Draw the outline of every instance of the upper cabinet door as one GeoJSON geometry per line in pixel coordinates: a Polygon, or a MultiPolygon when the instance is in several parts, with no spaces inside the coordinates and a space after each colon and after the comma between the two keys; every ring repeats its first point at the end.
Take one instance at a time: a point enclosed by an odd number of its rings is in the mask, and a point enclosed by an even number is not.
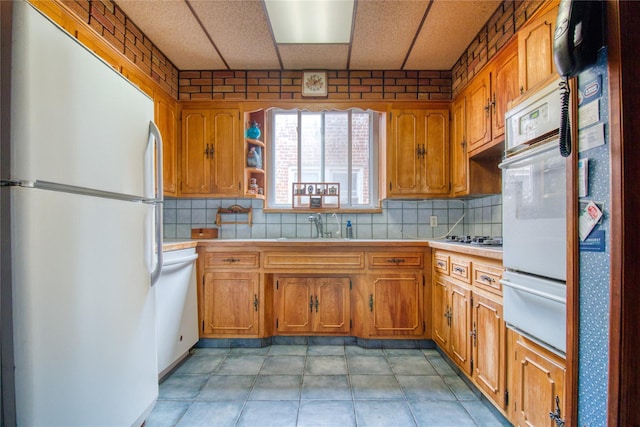
{"type": "Polygon", "coordinates": [[[238,196],[242,194],[243,167],[242,156],[242,143],[240,131],[240,115],[238,109],[219,109],[209,110],[203,109],[191,110],[187,109],[182,111],[181,182],[180,194],[184,196],[238,196]]]}
{"type": "Polygon", "coordinates": [[[451,174],[452,190],[454,196],[466,193],[468,187],[467,180],[468,161],[466,149],[465,118],[465,95],[461,94],[452,105],[451,130],[451,166],[452,170],[451,174]]]}
{"type": "Polygon", "coordinates": [[[243,172],[244,172],[242,156],[243,147],[240,130],[240,114],[238,109],[210,110],[210,142],[213,147],[213,152],[210,157],[212,164],[212,192],[217,194],[242,196],[242,188],[243,172]]]}
{"type": "Polygon", "coordinates": [[[389,195],[396,195],[417,194],[421,192],[420,156],[420,145],[423,140],[424,131],[422,124],[423,110],[392,110],[391,115],[391,130],[392,134],[388,152],[389,195]]]}
{"type": "Polygon", "coordinates": [[[472,151],[491,141],[491,103],[490,80],[490,75],[488,71],[485,71],[474,79],[466,90],[467,97],[466,114],[466,124],[467,126],[466,133],[468,140],[468,150],[472,151]]]}
{"type": "Polygon", "coordinates": [[[423,144],[424,147],[423,152],[424,193],[434,195],[438,194],[441,195],[448,194],[450,189],[449,164],[449,110],[427,110],[423,118],[425,138],[423,144]]]}
{"type": "Polygon", "coordinates": [[[510,107],[511,102],[519,96],[519,70],[517,46],[514,40],[501,52],[496,60],[494,69],[492,75],[492,101],[493,109],[492,132],[492,138],[494,139],[503,137],[505,130],[505,115],[510,107]]]}
{"type": "Polygon", "coordinates": [[[178,121],[177,114],[177,102],[156,92],[154,97],[155,105],[155,121],[160,131],[163,141],[163,173],[164,195],[169,196],[177,196],[177,125],[178,121]]]}
{"type": "Polygon", "coordinates": [[[428,110],[416,109],[414,110],[392,110],[391,140],[388,146],[388,182],[390,196],[406,196],[410,195],[421,197],[433,195],[449,194],[449,110],[428,110]]]}
{"type": "Polygon", "coordinates": [[[551,9],[543,10],[540,15],[529,22],[518,31],[519,68],[520,94],[524,93],[546,83],[548,79],[557,74],[553,58],[553,40],[558,8],[557,7],[558,1],[550,2],[551,9]]]}
{"type": "Polygon", "coordinates": [[[209,112],[206,110],[183,110],[182,115],[181,168],[181,195],[191,195],[206,194],[211,192],[210,157],[210,152],[211,146],[209,134],[209,112]]]}

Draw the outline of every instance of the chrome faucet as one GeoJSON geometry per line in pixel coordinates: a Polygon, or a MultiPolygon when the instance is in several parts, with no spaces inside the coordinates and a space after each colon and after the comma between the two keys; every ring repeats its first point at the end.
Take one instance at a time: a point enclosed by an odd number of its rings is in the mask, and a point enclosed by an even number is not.
{"type": "Polygon", "coordinates": [[[323,236],[323,225],[322,218],[320,213],[313,215],[308,216],[308,221],[314,223],[317,233],[317,238],[322,238],[323,236]]]}

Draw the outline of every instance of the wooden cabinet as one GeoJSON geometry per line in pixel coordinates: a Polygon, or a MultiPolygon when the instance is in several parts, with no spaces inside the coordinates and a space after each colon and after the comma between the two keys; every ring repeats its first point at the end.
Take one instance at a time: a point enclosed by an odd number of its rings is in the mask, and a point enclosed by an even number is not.
{"type": "Polygon", "coordinates": [[[503,269],[499,262],[479,257],[439,250],[435,250],[433,256],[433,281],[432,292],[433,314],[433,338],[436,343],[461,369],[488,398],[494,402],[502,411],[505,407],[506,375],[506,327],[502,313],[502,294],[495,281],[499,282],[503,269]]]}
{"type": "Polygon", "coordinates": [[[474,78],[465,91],[465,95],[467,103],[466,108],[466,129],[469,151],[473,151],[492,141],[491,132],[491,72],[486,68],[483,72],[474,78]]]}
{"type": "Polygon", "coordinates": [[[301,334],[346,335],[350,332],[350,315],[349,278],[341,277],[302,277],[276,276],[275,281],[275,304],[276,330],[278,334],[301,334]]]}
{"type": "Polygon", "coordinates": [[[182,113],[181,172],[180,195],[189,197],[240,196],[245,195],[242,187],[244,158],[240,135],[240,113],[238,109],[184,109],[182,113]]]}
{"type": "Polygon", "coordinates": [[[402,336],[419,336],[424,334],[426,326],[423,317],[423,278],[422,273],[381,273],[368,276],[368,281],[370,286],[368,300],[370,336],[380,337],[385,336],[395,337],[402,336]]]}
{"type": "Polygon", "coordinates": [[[502,409],[505,405],[506,375],[506,329],[504,321],[502,304],[496,300],[476,292],[472,298],[472,328],[471,332],[472,340],[472,375],[476,385],[492,400],[502,409]]]}
{"type": "Polygon", "coordinates": [[[433,280],[432,300],[433,308],[433,339],[466,374],[471,374],[470,329],[471,323],[470,319],[471,313],[470,299],[471,295],[470,288],[456,283],[436,273],[433,280]]]}
{"type": "Polygon", "coordinates": [[[518,68],[517,45],[515,39],[504,48],[456,99],[452,105],[451,144],[452,196],[461,196],[475,194],[496,194],[501,192],[501,174],[498,166],[503,149],[505,120],[504,116],[512,101],[518,96],[518,68]]]}
{"type": "Polygon", "coordinates": [[[517,32],[518,36],[519,87],[520,95],[544,85],[557,77],[553,56],[553,45],[555,26],[559,1],[555,0],[549,2],[529,21],[517,32]]]}
{"type": "Polygon", "coordinates": [[[515,39],[502,49],[492,62],[491,72],[492,116],[492,140],[498,139],[503,140],[505,131],[505,114],[510,109],[512,101],[516,99],[519,95],[519,72],[518,53],[516,40],[515,39]]]}
{"type": "Polygon", "coordinates": [[[178,107],[176,101],[156,90],[153,97],[155,109],[154,114],[156,123],[162,136],[163,144],[163,173],[164,195],[174,197],[178,195],[177,186],[177,153],[178,131],[178,107]]]}
{"type": "Polygon", "coordinates": [[[424,251],[411,251],[387,250],[385,251],[369,251],[367,255],[368,275],[367,274],[368,292],[365,309],[368,314],[369,322],[369,335],[377,337],[390,337],[397,338],[423,336],[426,330],[424,318],[424,251]]]}
{"type": "Polygon", "coordinates": [[[560,420],[564,420],[566,416],[564,391],[565,393],[566,360],[514,332],[509,329],[509,395],[510,419],[515,426],[556,427],[556,423],[549,415],[554,413],[560,420]]]}
{"type": "Polygon", "coordinates": [[[257,336],[259,332],[259,273],[240,272],[206,272],[204,275],[202,287],[202,310],[201,337],[219,337],[227,335],[242,335],[257,336]]]}
{"type": "Polygon", "coordinates": [[[519,76],[518,53],[515,39],[504,47],[479,75],[473,79],[462,95],[466,98],[466,133],[469,156],[473,157],[497,146],[497,155],[501,154],[504,138],[505,114],[510,106],[511,102],[519,96],[519,76]]]}
{"type": "Polygon", "coordinates": [[[206,248],[200,248],[198,262],[202,277],[199,292],[199,307],[202,338],[215,338],[235,336],[257,337],[260,333],[260,321],[264,305],[261,301],[263,293],[261,292],[259,266],[260,268],[260,254],[255,251],[219,251],[206,248]]]}
{"type": "Polygon", "coordinates": [[[419,197],[448,194],[450,189],[449,168],[449,110],[427,110],[416,109],[412,110],[391,110],[391,136],[387,154],[388,180],[388,196],[393,197],[419,196],[419,197]]]}
{"type": "Polygon", "coordinates": [[[467,194],[468,184],[467,178],[468,168],[466,128],[466,121],[465,117],[466,111],[466,100],[465,96],[460,96],[452,103],[451,124],[450,128],[451,132],[451,146],[450,150],[451,156],[451,178],[452,192],[454,196],[463,195],[467,194]]]}

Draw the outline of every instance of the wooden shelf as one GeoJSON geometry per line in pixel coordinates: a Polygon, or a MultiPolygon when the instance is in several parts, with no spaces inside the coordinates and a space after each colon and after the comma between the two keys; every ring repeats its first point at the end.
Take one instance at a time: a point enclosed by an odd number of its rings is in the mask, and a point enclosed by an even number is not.
{"type": "Polygon", "coordinates": [[[292,183],[292,209],[310,209],[314,210],[329,209],[340,209],[340,184],[336,182],[325,183],[313,182],[292,183]]]}
{"type": "Polygon", "coordinates": [[[226,208],[219,208],[216,215],[216,224],[219,228],[223,224],[248,224],[250,227],[252,224],[252,208],[244,208],[238,205],[232,205],[226,208]],[[222,221],[222,215],[226,215],[228,214],[232,214],[237,216],[238,214],[243,215],[247,215],[246,221],[222,221]]]}

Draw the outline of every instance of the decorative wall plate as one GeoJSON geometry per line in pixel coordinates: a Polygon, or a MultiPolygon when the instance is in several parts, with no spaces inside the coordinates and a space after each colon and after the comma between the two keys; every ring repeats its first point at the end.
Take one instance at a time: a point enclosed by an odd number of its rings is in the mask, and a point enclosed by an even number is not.
{"type": "Polygon", "coordinates": [[[327,80],[325,71],[303,71],[302,82],[302,96],[327,96],[327,80]]]}

